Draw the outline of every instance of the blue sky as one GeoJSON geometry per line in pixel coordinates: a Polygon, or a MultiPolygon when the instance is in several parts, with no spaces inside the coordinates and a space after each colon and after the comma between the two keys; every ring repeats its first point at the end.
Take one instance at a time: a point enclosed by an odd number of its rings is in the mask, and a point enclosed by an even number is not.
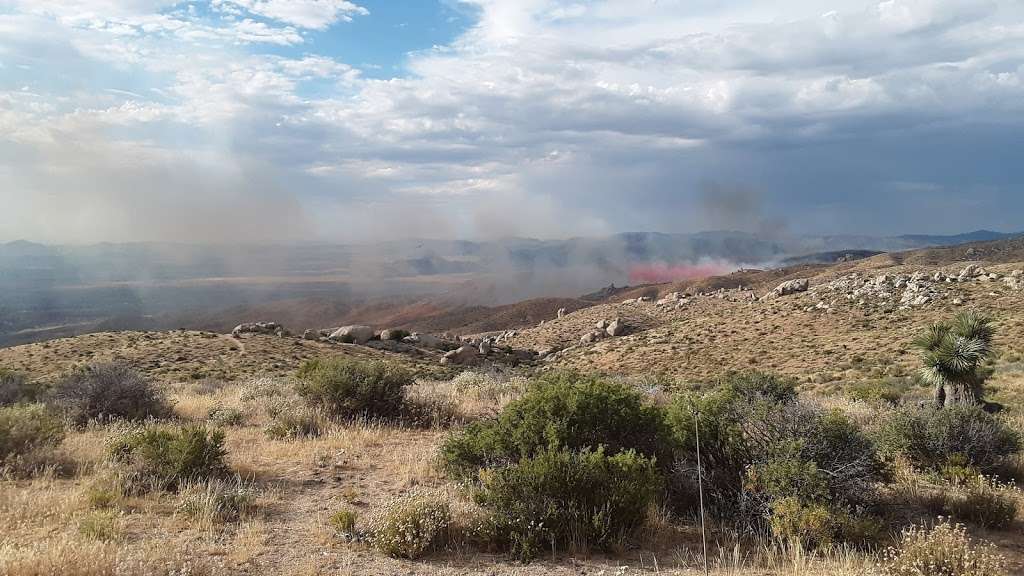
{"type": "Polygon", "coordinates": [[[834,0],[737,0],[729,3],[687,0],[195,0],[0,0],[0,238],[24,238],[52,243],[113,240],[260,241],[272,240],[369,241],[385,238],[597,235],[629,230],[690,231],[722,227],[778,233],[852,233],[955,232],[977,228],[1024,230],[1024,5],[1017,0],[834,0]]]}

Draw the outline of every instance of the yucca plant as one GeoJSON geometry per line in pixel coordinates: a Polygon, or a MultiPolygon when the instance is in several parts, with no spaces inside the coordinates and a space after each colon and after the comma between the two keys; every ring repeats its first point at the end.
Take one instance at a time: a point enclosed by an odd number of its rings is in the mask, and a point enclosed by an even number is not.
{"type": "Polygon", "coordinates": [[[951,322],[939,322],[930,326],[927,331],[914,341],[915,347],[919,348],[924,366],[921,370],[921,377],[934,387],[936,404],[940,407],[975,404],[982,400],[984,382],[988,375],[983,365],[992,351],[993,326],[991,318],[975,311],[965,311],[957,314],[951,322]]]}

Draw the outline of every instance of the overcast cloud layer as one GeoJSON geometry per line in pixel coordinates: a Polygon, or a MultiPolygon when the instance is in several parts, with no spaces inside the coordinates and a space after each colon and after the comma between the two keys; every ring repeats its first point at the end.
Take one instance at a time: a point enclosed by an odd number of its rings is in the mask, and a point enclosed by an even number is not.
{"type": "MultiPolygon", "coordinates": [[[[0,0],[0,238],[60,242],[140,240],[230,241],[291,240],[351,241],[401,237],[571,236],[634,230],[689,231],[716,228],[822,233],[957,232],[975,228],[1024,229],[1024,7],[1020,0],[844,0],[642,1],[470,0],[437,7],[466,14],[470,23],[448,43],[410,52],[394,75],[352,60],[329,39],[372,24],[378,12],[373,3],[341,0],[0,0]]],[[[379,34],[409,34],[397,25],[379,34]]]]}

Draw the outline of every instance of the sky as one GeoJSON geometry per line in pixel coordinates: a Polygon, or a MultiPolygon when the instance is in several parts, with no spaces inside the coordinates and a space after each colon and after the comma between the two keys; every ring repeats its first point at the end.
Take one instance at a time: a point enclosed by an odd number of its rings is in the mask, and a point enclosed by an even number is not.
{"type": "Polygon", "coordinates": [[[711,229],[800,234],[953,233],[976,229],[1024,230],[1024,3],[1019,0],[735,0],[203,0],[0,0],[0,241],[19,239],[57,243],[148,240],[196,242],[366,242],[409,237],[458,238],[595,236],[625,231],[690,232],[711,229]]]}

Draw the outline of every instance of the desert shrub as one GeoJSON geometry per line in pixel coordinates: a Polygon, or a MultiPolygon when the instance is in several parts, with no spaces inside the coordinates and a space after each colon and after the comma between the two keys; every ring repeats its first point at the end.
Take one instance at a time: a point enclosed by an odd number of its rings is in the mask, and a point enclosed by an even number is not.
{"type": "Polygon", "coordinates": [[[600,448],[575,451],[553,449],[545,450],[505,468],[485,471],[477,498],[479,504],[492,512],[513,553],[522,558],[531,558],[543,550],[597,547],[606,549],[630,536],[646,517],[648,508],[659,492],[662,482],[652,460],[631,451],[608,455],[600,448]]]}
{"type": "Polygon", "coordinates": [[[337,511],[330,516],[328,520],[330,525],[340,534],[350,536],[356,535],[356,526],[358,519],[358,512],[350,508],[346,507],[337,511]]]}
{"type": "Polygon", "coordinates": [[[724,389],[741,398],[751,401],[761,400],[776,404],[783,404],[794,401],[797,397],[796,380],[764,372],[753,371],[734,373],[727,376],[718,384],[724,389]]]}
{"type": "Polygon", "coordinates": [[[55,445],[64,438],[64,426],[62,421],[51,413],[46,407],[40,404],[31,404],[0,407],[0,465],[11,464],[15,460],[29,454],[34,450],[55,445]]]}
{"type": "Polygon", "coordinates": [[[108,475],[100,475],[88,484],[85,488],[83,494],[85,502],[89,508],[98,509],[109,509],[118,507],[122,503],[123,495],[119,488],[116,478],[113,478],[108,475]]]}
{"type": "Polygon", "coordinates": [[[955,519],[991,528],[1003,529],[1009,527],[1015,520],[1018,509],[1018,491],[1011,485],[1002,483],[995,479],[982,476],[976,476],[963,484],[955,487],[945,493],[944,504],[944,511],[955,519]]]}
{"type": "Polygon", "coordinates": [[[376,549],[383,553],[396,558],[416,559],[444,545],[449,527],[451,515],[448,502],[441,497],[428,493],[418,493],[414,492],[386,504],[372,515],[368,523],[369,543],[376,549]]]}
{"type": "Polygon", "coordinates": [[[400,415],[404,398],[404,388],[413,382],[412,374],[398,365],[377,361],[369,362],[340,357],[307,361],[299,368],[296,390],[311,406],[320,408],[333,415],[348,418],[367,416],[372,417],[392,417],[400,415]]]}
{"type": "Polygon", "coordinates": [[[311,438],[320,436],[325,426],[325,418],[319,410],[302,406],[293,406],[281,410],[275,413],[270,422],[263,430],[269,438],[277,440],[311,438]]]}
{"type": "Polygon", "coordinates": [[[904,406],[880,424],[876,432],[876,439],[881,453],[887,457],[902,456],[918,468],[938,470],[950,463],[963,463],[986,473],[992,473],[1005,463],[1006,458],[1020,451],[1020,435],[999,417],[988,413],[978,406],[966,405],[943,408],[904,406]]]}
{"type": "Polygon", "coordinates": [[[908,383],[904,380],[890,378],[885,380],[872,380],[853,383],[847,387],[846,392],[853,399],[874,402],[886,402],[892,404],[899,402],[903,395],[910,387],[908,383]]]}
{"type": "Polygon", "coordinates": [[[995,552],[993,544],[975,545],[968,536],[964,527],[959,524],[952,524],[947,520],[931,528],[913,526],[903,531],[898,545],[890,548],[884,553],[880,568],[884,576],[1002,576],[1006,574],[1006,559],[995,552]]]}
{"type": "Polygon", "coordinates": [[[180,486],[177,512],[208,526],[236,521],[253,513],[256,509],[256,501],[258,494],[255,486],[240,479],[228,480],[215,478],[210,480],[186,481],[180,486]]]}
{"type": "Polygon", "coordinates": [[[53,394],[55,403],[60,407],[77,423],[84,423],[91,419],[102,419],[121,418],[131,420],[140,420],[152,417],[161,418],[170,414],[170,405],[155,384],[128,366],[117,362],[93,365],[73,372],[60,380],[55,387],[53,394]]]}
{"type": "Polygon", "coordinates": [[[865,546],[878,542],[885,535],[885,526],[879,519],[855,515],[845,508],[828,504],[803,501],[796,497],[787,497],[774,502],[772,506],[770,524],[772,534],[779,539],[796,543],[806,549],[825,547],[841,543],[865,546]]]}
{"type": "Polygon", "coordinates": [[[108,448],[112,462],[119,466],[119,475],[123,491],[130,493],[144,492],[150,489],[177,490],[183,483],[223,476],[228,470],[225,460],[224,435],[220,430],[209,431],[201,426],[174,427],[151,424],[122,432],[111,439],[108,448]]]}
{"type": "Polygon", "coordinates": [[[20,372],[0,368],[0,407],[21,403],[32,403],[42,401],[44,396],[44,389],[41,385],[31,382],[20,372]]]}
{"type": "Polygon", "coordinates": [[[789,395],[789,386],[773,384],[767,377],[741,379],[739,386],[729,382],[708,392],[676,395],[667,410],[667,419],[680,449],[671,483],[673,502],[684,509],[695,505],[696,487],[696,426],[700,432],[702,462],[708,506],[716,515],[742,522],[760,523],[769,518],[773,501],[792,497],[804,504],[826,504],[840,507],[862,503],[873,494],[873,482],[879,479],[882,468],[872,441],[851,421],[837,410],[826,410],[789,395]]]}
{"type": "Polygon", "coordinates": [[[121,538],[121,528],[118,514],[111,511],[92,511],[87,513],[78,520],[78,532],[87,539],[105,542],[115,541],[121,538]]]}
{"type": "Polygon", "coordinates": [[[208,411],[208,418],[210,422],[218,426],[226,427],[231,426],[239,426],[244,420],[244,415],[239,409],[217,405],[212,408],[208,411]]]}
{"type": "Polygon", "coordinates": [[[278,379],[266,377],[255,377],[248,380],[242,385],[239,397],[242,402],[253,402],[263,399],[280,397],[285,396],[291,391],[291,384],[278,379]]]}
{"type": "Polygon", "coordinates": [[[444,464],[451,473],[462,478],[472,478],[478,469],[507,465],[552,447],[574,450],[603,446],[609,455],[632,449],[666,467],[671,465],[673,449],[672,438],[661,409],[646,403],[638,392],[628,386],[593,377],[587,377],[572,373],[557,373],[542,377],[519,399],[509,404],[497,418],[472,424],[463,431],[450,437],[442,446],[441,453],[444,464]]]}

